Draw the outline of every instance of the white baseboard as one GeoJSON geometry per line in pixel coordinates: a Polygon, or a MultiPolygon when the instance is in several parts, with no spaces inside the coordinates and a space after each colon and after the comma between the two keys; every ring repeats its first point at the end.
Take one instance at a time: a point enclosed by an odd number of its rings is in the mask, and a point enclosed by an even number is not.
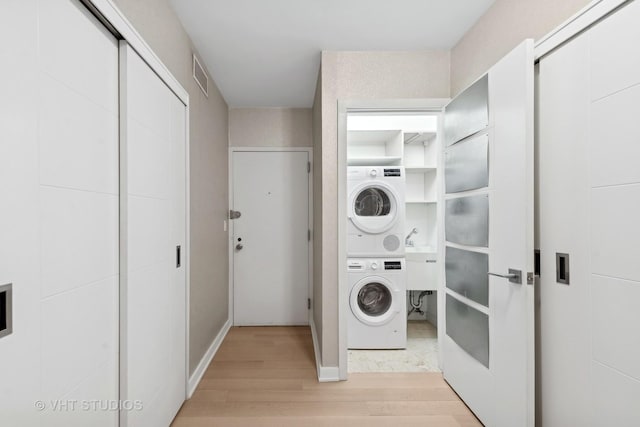
{"type": "Polygon", "coordinates": [[[231,327],[231,321],[228,319],[201,360],[193,374],[189,379],[187,393],[187,399],[191,398],[209,365],[213,359],[221,344],[229,331],[231,327]]]}
{"type": "Polygon", "coordinates": [[[315,324],[315,323],[312,317],[309,322],[310,328],[311,328],[314,351],[317,369],[318,382],[333,382],[340,381],[339,374],[339,367],[326,367],[322,366],[321,362],[321,358],[315,324]]]}

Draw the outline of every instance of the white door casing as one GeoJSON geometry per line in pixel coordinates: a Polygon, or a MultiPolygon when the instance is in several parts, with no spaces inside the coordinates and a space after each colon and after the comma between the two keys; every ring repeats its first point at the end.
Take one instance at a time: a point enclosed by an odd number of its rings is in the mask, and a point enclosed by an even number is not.
{"type": "MultiPolygon", "coordinates": [[[[396,111],[417,111],[436,114],[441,114],[449,99],[441,98],[432,98],[430,99],[380,99],[358,100],[338,100],[337,122],[338,126],[337,185],[338,230],[337,235],[338,241],[337,250],[338,274],[338,371],[336,375],[328,375],[326,380],[348,380],[348,366],[347,321],[349,314],[349,286],[347,262],[348,213],[347,172],[347,115],[352,112],[371,111],[383,112],[396,111]]],[[[438,229],[438,242],[443,240],[440,235],[443,227],[438,229]]],[[[442,309],[438,313],[439,320],[442,315],[442,309]]],[[[438,211],[438,217],[443,217],[440,212],[441,207],[438,211]]],[[[440,117],[438,127],[442,129],[440,117]]],[[[438,258],[442,259],[440,255],[441,247],[440,246],[438,258]]],[[[443,324],[443,321],[438,320],[439,325],[443,324]]]]}
{"type": "Polygon", "coordinates": [[[141,403],[142,409],[121,411],[121,426],[169,426],[186,397],[186,321],[187,293],[185,260],[188,255],[186,244],[186,107],[181,101],[127,43],[123,41],[120,47],[122,128],[121,133],[121,335],[120,388],[121,400],[141,403]]]}
{"type": "MultiPolygon", "coordinates": [[[[533,272],[533,164],[533,42],[527,39],[488,71],[488,127],[480,132],[489,134],[488,152],[489,173],[488,186],[473,191],[446,194],[447,201],[471,195],[488,196],[488,245],[463,245],[450,242],[451,234],[446,233],[447,247],[488,255],[488,272],[507,275],[510,269],[520,270],[522,284],[511,283],[507,278],[490,276],[488,284],[488,307],[451,289],[447,283],[446,296],[453,309],[445,314],[447,334],[443,339],[443,370],[445,378],[484,424],[494,426],[534,426],[534,286],[528,283],[527,274],[533,272]],[[455,333],[450,328],[456,316],[454,306],[488,320],[488,363],[482,364],[451,337],[455,333]]],[[[474,286],[484,278],[477,277],[469,284],[474,286]]],[[[447,263],[452,261],[447,255],[447,263]]]]}
{"type": "Polygon", "coordinates": [[[231,207],[242,215],[232,221],[231,246],[233,270],[233,306],[234,326],[261,325],[308,325],[309,265],[310,238],[309,205],[309,170],[310,152],[306,151],[232,151],[231,207]]]}

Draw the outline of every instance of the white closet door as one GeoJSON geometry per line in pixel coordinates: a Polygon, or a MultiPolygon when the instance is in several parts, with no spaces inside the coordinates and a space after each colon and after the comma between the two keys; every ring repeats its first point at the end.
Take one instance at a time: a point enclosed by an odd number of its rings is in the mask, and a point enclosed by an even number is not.
{"type": "Polygon", "coordinates": [[[445,233],[447,242],[446,253],[446,292],[445,315],[446,335],[443,340],[443,376],[485,425],[495,427],[534,426],[534,289],[532,281],[527,277],[533,270],[533,45],[529,39],[515,49],[490,69],[487,75],[450,103],[445,112],[445,135],[448,146],[445,151],[446,194],[445,233]],[[519,278],[498,277],[518,274],[519,278]]]}
{"type": "Polygon", "coordinates": [[[131,47],[122,41],[120,54],[121,76],[121,107],[123,124],[121,138],[121,274],[121,399],[142,402],[143,410],[121,411],[121,425],[136,427],[160,427],[169,425],[186,397],[186,362],[185,189],[185,139],[186,108],[131,47]],[[177,250],[178,245],[182,254],[179,265],[177,250]]]}
{"type": "Polygon", "coordinates": [[[640,50],[636,47],[640,36],[640,1],[629,3],[568,42],[541,58],[538,84],[539,116],[537,132],[539,162],[538,181],[539,239],[541,258],[540,296],[540,409],[542,426],[578,425],[598,427],[607,425],[640,426],[640,336],[638,332],[640,291],[640,228],[637,223],[640,212],[640,79],[640,50]],[[569,257],[569,283],[558,283],[556,272],[556,253],[567,253],[569,257]]]}
{"type": "Polygon", "coordinates": [[[91,408],[96,403],[117,402],[118,337],[118,43],[78,0],[10,0],[0,2],[0,36],[5,42],[0,45],[0,210],[0,284],[13,283],[13,333],[0,339],[0,425],[5,426],[117,426],[117,412],[91,408]]]}

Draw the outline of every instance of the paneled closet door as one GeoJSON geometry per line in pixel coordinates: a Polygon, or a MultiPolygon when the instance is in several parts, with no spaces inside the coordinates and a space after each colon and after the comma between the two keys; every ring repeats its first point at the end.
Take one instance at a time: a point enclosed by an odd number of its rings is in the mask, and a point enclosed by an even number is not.
{"type": "Polygon", "coordinates": [[[118,354],[118,48],[117,41],[79,0],[2,0],[0,6],[0,63],[0,237],[0,286],[12,284],[11,332],[5,329],[5,321],[0,324],[0,376],[0,426],[83,426],[112,427],[117,425],[117,412],[96,409],[90,405],[117,402],[118,354]]]}
{"type": "Polygon", "coordinates": [[[144,427],[160,427],[169,425],[186,397],[186,308],[185,185],[186,107],[125,41],[120,44],[121,90],[121,244],[121,399],[140,404],[132,410],[124,409],[121,413],[121,426],[144,427]]]}

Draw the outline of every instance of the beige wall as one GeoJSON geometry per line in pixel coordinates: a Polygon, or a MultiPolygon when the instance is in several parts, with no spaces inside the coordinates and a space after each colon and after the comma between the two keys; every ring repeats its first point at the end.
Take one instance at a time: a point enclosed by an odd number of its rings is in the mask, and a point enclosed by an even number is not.
{"type": "Polygon", "coordinates": [[[497,0],[464,36],[451,51],[451,95],[454,96],[487,71],[490,67],[513,48],[526,38],[538,39],[552,30],[588,4],[590,0],[497,0]]]}
{"type": "Polygon", "coordinates": [[[228,130],[228,107],[213,80],[209,78],[209,95],[207,99],[192,78],[192,57],[193,45],[167,0],[114,0],[117,5],[190,95],[190,138],[191,228],[190,353],[189,366],[192,373],[228,318],[228,262],[227,233],[223,231],[223,223],[228,213],[228,130]]]}
{"type": "Polygon", "coordinates": [[[233,147],[309,147],[313,146],[312,137],[312,110],[307,108],[238,108],[229,110],[229,145],[233,147]]]}
{"type": "Polygon", "coordinates": [[[321,199],[317,195],[315,204],[321,202],[321,209],[315,216],[321,224],[321,233],[316,232],[316,254],[321,254],[321,259],[314,262],[314,270],[322,268],[322,276],[314,284],[314,295],[321,295],[321,305],[317,303],[320,313],[315,313],[317,323],[323,325],[318,337],[324,366],[338,366],[338,269],[337,248],[338,244],[337,223],[337,101],[351,99],[448,98],[449,94],[449,51],[416,51],[411,52],[323,52],[321,78],[321,134],[320,149],[315,149],[315,158],[320,160],[322,166],[321,183],[321,199]]]}

